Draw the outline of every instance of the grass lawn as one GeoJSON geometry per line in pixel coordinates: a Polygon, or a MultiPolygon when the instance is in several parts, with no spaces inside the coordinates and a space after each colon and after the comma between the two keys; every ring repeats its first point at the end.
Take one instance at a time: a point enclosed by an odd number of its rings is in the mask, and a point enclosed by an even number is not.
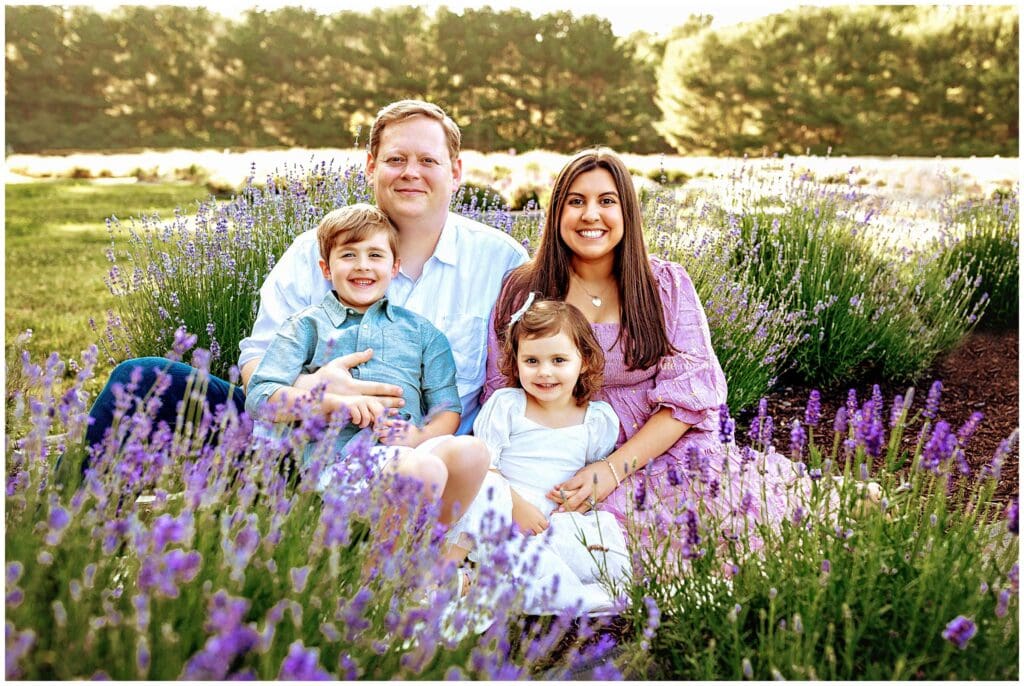
{"type": "MultiPolygon", "coordinates": [[[[104,282],[108,266],[105,253],[111,242],[104,221],[114,213],[125,225],[130,217],[156,213],[169,219],[176,207],[186,208],[209,195],[204,186],[188,184],[141,184],[110,185],[71,180],[6,185],[5,190],[5,255],[6,259],[5,336],[8,344],[26,328],[34,331],[29,347],[34,360],[40,361],[53,350],[65,358],[80,358],[81,351],[96,339],[88,320],[93,317],[101,328],[105,319],[105,312],[115,301],[104,282]]],[[[93,383],[100,385],[109,373],[109,366],[102,359],[93,383]]]]}

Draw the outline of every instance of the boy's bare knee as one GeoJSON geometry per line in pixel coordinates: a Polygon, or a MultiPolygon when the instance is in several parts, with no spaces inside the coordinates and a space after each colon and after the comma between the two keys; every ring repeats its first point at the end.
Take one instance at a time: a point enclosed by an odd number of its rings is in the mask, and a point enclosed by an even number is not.
{"type": "Polygon", "coordinates": [[[444,461],[438,456],[432,453],[414,450],[410,450],[401,457],[397,466],[396,472],[404,476],[423,482],[427,486],[442,491],[447,481],[448,469],[444,461]]]}
{"type": "Polygon", "coordinates": [[[470,474],[481,477],[488,470],[490,463],[490,456],[486,445],[481,439],[470,436],[457,436],[442,444],[442,458],[448,467],[450,471],[456,471],[461,474],[470,474]]]}

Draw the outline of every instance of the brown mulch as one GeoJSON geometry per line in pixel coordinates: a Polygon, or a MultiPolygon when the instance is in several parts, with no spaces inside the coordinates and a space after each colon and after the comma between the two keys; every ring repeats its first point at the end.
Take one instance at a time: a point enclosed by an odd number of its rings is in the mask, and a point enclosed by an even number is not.
{"type": "MultiPolygon", "coordinates": [[[[955,432],[977,410],[985,415],[964,452],[973,473],[990,462],[1000,442],[1020,426],[1019,407],[1019,339],[1017,329],[1003,332],[975,331],[966,338],[959,347],[938,360],[915,385],[913,408],[922,409],[933,380],[941,380],[943,387],[938,418],[947,420],[955,432]]],[[[789,431],[793,418],[802,420],[810,386],[790,384],[767,395],[769,411],[775,422],[775,444],[779,450],[788,450],[789,431]]],[[[1019,448],[1015,447],[1004,461],[1000,479],[994,498],[1006,502],[1019,493],[1019,448]]],[[[830,427],[837,408],[845,403],[847,388],[822,391],[822,422],[830,427]]],[[[886,418],[894,395],[905,394],[908,385],[878,381],[886,406],[886,418]]],[[[921,423],[920,419],[905,432],[904,445],[909,450],[913,450],[921,423]]],[[[854,385],[860,403],[871,397],[872,381],[854,385]]],[[[740,415],[738,423],[746,430],[750,412],[740,415]]]]}

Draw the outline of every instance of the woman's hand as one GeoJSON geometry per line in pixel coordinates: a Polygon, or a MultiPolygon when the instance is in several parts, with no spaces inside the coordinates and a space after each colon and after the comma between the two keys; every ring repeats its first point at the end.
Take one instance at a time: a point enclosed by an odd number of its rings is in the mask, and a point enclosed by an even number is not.
{"type": "Polygon", "coordinates": [[[618,485],[608,465],[602,461],[598,461],[582,468],[572,477],[561,484],[556,485],[547,495],[547,499],[560,504],[555,512],[585,512],[591,509],[597,502],[601,502],[611,494],[618,485]]]}

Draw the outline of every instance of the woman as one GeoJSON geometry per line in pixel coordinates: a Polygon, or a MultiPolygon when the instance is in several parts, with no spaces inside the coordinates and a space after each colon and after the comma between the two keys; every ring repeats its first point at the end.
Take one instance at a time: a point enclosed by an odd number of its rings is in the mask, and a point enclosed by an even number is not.
{"type": "MultiPolygon", "coordinates": [[[[775,523],[793,513],[809,494],[808,479],[799,479],[793,464],[782,455],[749,453],[746,460],[719,436],[719,409],[726,401],[726,380],[711,344],[707,319],[689,276],[681,265],[647,255],[638,198],[626,165],[610,150],[600,148],[581,151],[568,162],[555,180],[543,235],[534,260],[509,273],[490,322],[485,398],[506,383],[497,366],[502,340],[510,317],[531,291],[571,303],[584,312],[606,354],[604,388],[596,397],[611,404],[620,420],[620,435],[608,460],[590,464],[548,494],[567,511],[587,511],[593,498],[625,524],[630,499],[643,489],[645,516],[664,508],[676,509],[688,501],[723,520],[723,534],[730,538],[760,522],[775,523]]],[[[753,549],[761,546],[758,536],[750,536],[753,549]]]]}

